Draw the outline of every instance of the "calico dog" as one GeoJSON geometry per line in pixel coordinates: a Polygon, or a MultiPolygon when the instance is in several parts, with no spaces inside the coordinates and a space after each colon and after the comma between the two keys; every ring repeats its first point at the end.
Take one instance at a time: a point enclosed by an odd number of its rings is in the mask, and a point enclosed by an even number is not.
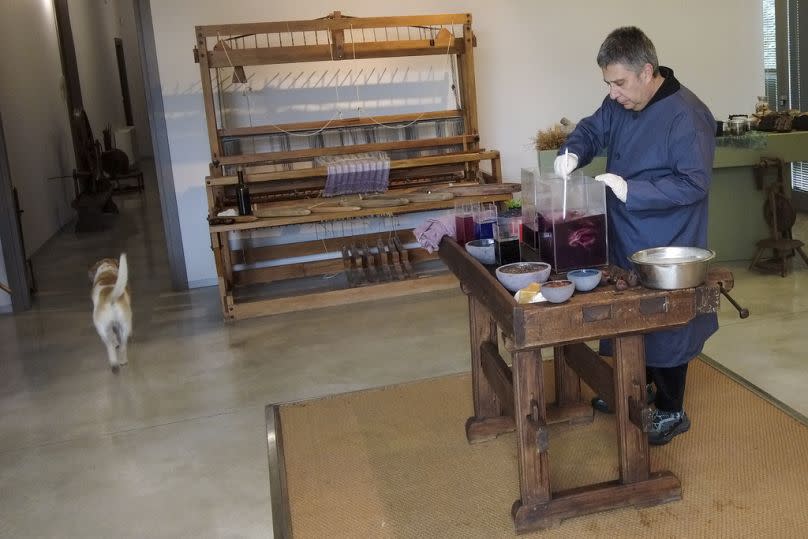
{"type": "Polygon", "coordinates": [[[117,372],[120,366],[127,364],[127,344],[132,331],[132,323],[131,300],[128,284],[128,270],[126,254],[121,254],[119,261],[107,258],[96,263],[89,271],[89,276],[93,284],[91,296],[93,303],[93,319],[96,330],[107,348],[108,360],[113,371],[117,372]]]}

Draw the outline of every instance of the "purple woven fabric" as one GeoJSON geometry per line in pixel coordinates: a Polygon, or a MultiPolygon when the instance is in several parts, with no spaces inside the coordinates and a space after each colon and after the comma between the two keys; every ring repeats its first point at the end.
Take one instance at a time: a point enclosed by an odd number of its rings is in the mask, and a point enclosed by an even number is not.
{"type": "Polygon", "coordinates": [[[331,197],[343,195],[385,192],[389,184],[390,161],[386,158],[381,159],[349,159],[329,164],[325,186],[323,193],[323,197],[331,197]]]}

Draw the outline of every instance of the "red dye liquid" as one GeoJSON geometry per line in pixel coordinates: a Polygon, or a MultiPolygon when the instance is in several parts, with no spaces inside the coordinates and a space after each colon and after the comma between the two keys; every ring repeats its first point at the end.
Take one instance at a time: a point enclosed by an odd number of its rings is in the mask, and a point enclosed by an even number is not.
{"type": "Polygon", "coordinates": [[[607,246],[606,217],[602,214],[584,216],[569,214],[566,220],[562,220],[559,215],[555,223],[540,215],[538,217],[538,225],[536,233],[541,260],[550,264],[556,272],[562,272],[574,269],[588,267],[604,265],[608,262],[607,246]]]}
{"type": "Polygon", "coordinates": [[[455,216],[456,237],[458,242],[462,245],[469,241],[476,239],[475,234],[475,226],[472,214],[467,216],[455,216]]]}

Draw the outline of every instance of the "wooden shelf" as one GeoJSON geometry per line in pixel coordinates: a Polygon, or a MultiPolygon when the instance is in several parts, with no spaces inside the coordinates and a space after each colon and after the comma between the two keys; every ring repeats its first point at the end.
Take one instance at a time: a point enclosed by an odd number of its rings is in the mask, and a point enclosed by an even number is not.
{"type": "MultiPolygon", "coordinates": [[[[331,221],[344,219],[390,215],[394,215],[452,208],[457,200],[470,203],[481,203],[506,201],[512,199],[512,194],[505,194],[465,197],[459,197],[444,201],[410,203],[402,206],[375,208],[332,213],[314,213],[305,216],[260,218],[256,221],[244,223],[236,223],[228,225],[215,225],[209,227],[211,232],[219,232],[240,231],[261,228],[331,221]]],[[[275,208],[306,208],[325,199],[319,199],[315,201],[311,201],[306,204],[292,204],[274,205],[275,208]]],[[[406,199],[406,193],[402,192],[400,196],[406,199]]],[[[390,194],[398,194],[396,190],[390,194]]]]}

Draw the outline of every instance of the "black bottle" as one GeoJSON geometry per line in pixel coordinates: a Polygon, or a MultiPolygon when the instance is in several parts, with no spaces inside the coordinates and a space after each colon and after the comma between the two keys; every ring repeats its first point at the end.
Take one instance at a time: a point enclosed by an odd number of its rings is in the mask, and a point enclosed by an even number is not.
{"type": "Polygon", "coordinates": [[[238,185],[236,189],[236,195],[238,206],[239,215],[251,215],[252,213],[249,189],[245,182],[243,169],[239,168],[237,171],[238,181],[238,185]]]}

